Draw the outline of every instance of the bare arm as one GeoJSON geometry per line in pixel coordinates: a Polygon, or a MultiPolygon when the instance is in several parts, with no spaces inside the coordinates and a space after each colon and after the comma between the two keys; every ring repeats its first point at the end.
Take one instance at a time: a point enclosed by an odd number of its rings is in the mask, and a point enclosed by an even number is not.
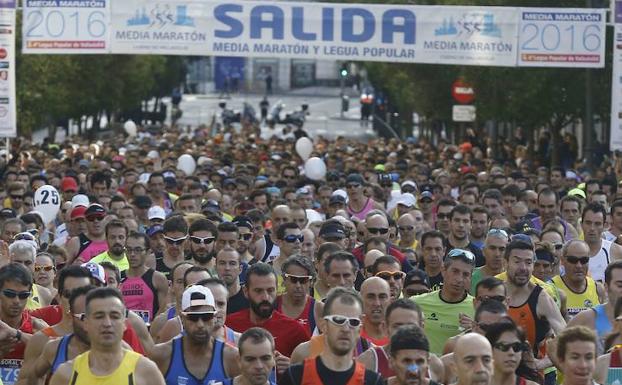
{"type": "Polygon", "coordinates": [[[563,318],[561,314],[559,309],[551,297],[543,290],[540,294],[538,303],[537,308],[538,318],[546,318],[551,326],[555,334],[559,334],[566,326],[566,322],[563,318]]]}
{"type": "Polygon", "coordinates": [[[76,262],[77,255],[79,251],[79,238],[77,237],[73,237],[67,242],[65,247],[67,252],[68,256],[67,264],[77,263],[76,262]]]}
{"type": "Polygon", "coordinates": [[[73,364],[73,360],[62,364],[50,379],[49,385],[65,385],[69,384],[71,377],[73,364]]]}
{"type": "Polygon", "coordinates": [[[172,342],[168,341],[170,342],[155,345],[153,349],[149,352],[148,357],[154,362],[161,373],[165,373],[168,371],[170,362],[170,357],[172,353],[172,342]]]}
{"type": "Polygon", "coordinates": [[[596,286],[597,293],[599,301],[601,304],[605,302],[606,302],[607,298],[603,284],[600,282],[595,282],[596,286]]]}
{"type": "MultiPolygon", "coordinates": [[[[37,359],[33,367],[32,373],[27,373],[26,376],[27,383],[30,385],[34,385],[39,383],[45,376],[51,370],[53,361],[55,357],[57,350],[60,344],[60,339],[55,339],[57,340],[50,341],[46,344],[41,355],[37,359]]],[[[20,370],[20,375],[22,373],[20,370]]]]}
{"type": "Polygon", "coordinates": [[[37,289],[39,293],[39,297],[40,301],[42,307],[50,305],[52,301],[53,297],[51,291],[47,288],[40,285],[37,285],[37,289]]]}
{"type": "Polygon", "coordinates": [[[137,363],[135,372],[136,372],[135,380],[137,385],[165,385],[165,381],[162,373],[158,370],[158,368],[154,362],[145,357],[141,357],[137,363]]]}
{"type": "Polygon", "coordinates": [[[155,343],[163,343],[169,341],[179,334],[181,330],[180,329],[180,324],[176,316],[174,319],[168,320],[160,330],[159,334],[155,338],[155,343]]]}
{"type": "Polygon", "coordinates": [[[310,344],[308,341],[297,346],[292,353],[291,357],[290,358],[290,365],[301,363],[306,359],[309,354],[310,344]]]}
{"type": "Polygon", "coordinates": [[[161,273],[156,271],[153,276],[153,282],[155,289],[156,287],[156,292],[158,300],[158,314],[162,313],[167,310],[168,285],[168,281],[165,276],[161,273]]]}
{"type": "Polygon", "coordinates": [[[376,370],[376,367],[375,356],[370,348],[365,351],[359,355],[356,359],[356,360],[364,365],[366,369],[374,371],[376,370]]]}
{"type": "Polygon", "coordinates": [[[612,243],[610,251],[612,256],[612,261],[615,261],[622,260],[622,246],[619,245],[615,243],[612,243]]]}
{"type": "Polygon", "coordinates": [[[135,331],[142,345],[145,352],[148,356],[148,352],[154,347],[154,343],[152,338],[144,322],[141,317],[130,311],[128,314],[128,319],[135,331]]]}
{"type": "Polygon", "coordinates": [[[240,374],[239,360],[239,356],[238,349],[230,346],[225,345],[223,353],[223,357],[224,365],[225,372],[228,378],[232,378],[240,374]]]}
{"type": "Polygon", "coordinates": [[[47,345],[49,338],[47,335],[39,332],[34,334],[30,339],[30,343],[26,344],[24,355],[24,360],[20,371],[18,380],[16,384],[21,385],[34,383],[30,377],[35,376],[33,370],[36,366],[38,361],[44,358],[42,354],[47,345]]]}
{"type": "Polygon", "coordinates": [[[430,376],[431,379],[437,382],[442,383],[445,377],[445,369],[442,361],[439,357],[434,354],[430,354],[429,360],[430,376]]]}
{"type": "Polygon", "coordinates": [[[605,384],[607,377],[607,373],[611,357],[611,353],[610,353],[599,356],[597,359],[596,367],[593,374],[593,379],[596,383],[601,384],[605,384]]]}

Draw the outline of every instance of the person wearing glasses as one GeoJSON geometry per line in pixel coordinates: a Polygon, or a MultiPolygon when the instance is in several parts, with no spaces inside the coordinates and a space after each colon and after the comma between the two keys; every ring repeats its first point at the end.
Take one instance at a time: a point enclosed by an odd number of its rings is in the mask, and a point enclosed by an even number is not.
{"type": "Polygon", "coordinates": [[[6,325],[2,329],[0,341],[0,353],[3,357],[0,361],[0,378],[4,384],[14,384],[18,378],[19,371],[23,364],[25,348],[34,333],[48,326],[45,322],[32,317],[26,309],[26,304],[32,293],[33,281],[31,272],[21,264],[11,263],[0,268],[0,320],[6,325]]]}
{"type": "Polygon", "coordinates": [[[150,268],[145,265],[146,259],[149,252],[148,244],[148,240],[145,234],[134,232],[130,232],[127,239],[125,249],[127,256],[129,268],[125,272],[119,288],[122,293],[126,307],[140,316],[148,326],[158,314],[166,310],[168,290],[168,282],[165,275],[150,268]]]}
{"type": "Polygon", "coordinates": [[[348,196],[348,203],[346,207],[347,213],[352,217],[354,217],[360,220],[366,220],[366,217],[369,212],[375,209],[380,210],[384,210],[383,204],[375,201],[364,194],[365,182],[361,174],[354,173],[348,175],[346,179],[346,189],[348,196]]]}
{"type": "Polygon", "coordinates": [[[446,239],[446,250],[449,251],[456,248],[467,250],[474,254],[476,258],[476,267],[484,266],[485,262],[481,249],[474,245],[470,240],[472,214],[470,209],[467,206],[459,204],[451,210],[449,218],[450,228],[449,235],[446,239]]]}
{"type": "Polygon", "coordinates": [[[24,197],[26,190],[23,183],[17,182],[13,182],[8,185],[7,190],[8,199],[6,199],[4,203],[4,207],[11,208],[19,215],[24,213],[24,209],[23,205],[24,197]]]}
{"type": "Polygon", "coordinates": [[[128,228],[122,220],[113,219],[106,224],[105,228],[105,232],[108,250],[92,258],[90,262],[101,264],[103,262],[109,262],[118,267],[121,272],[126,271],[129,267],[127,256],[125,250],[128,232],[128,228]]]}
{"type": "Polygon", "coordinates": [[[84,263],[88,262],[94,257],[108,250],[108,244],[105,233],[105,220],[107,213],[104,207],[95,203],[91,203],[87,208],[84,213],[87,231],[79,234],[69,240],[66,246],[70,259],[68,263],[84,263]]]}
{"type": "Polygon", "coordinates": [[[341,288],[336,288],[329,291],[323,312],[323,317],[320,322],[320,329],[324,331],[320,338],[323,340],[323,349],[319,355],[307,358],[301,363],[290,366],[280,379],[279,384],[284,385],[299,385],[303,384],[326,385],[344,385],[348,384],[375,385],[383,384],[383,380],[380,374],[367,369],[362,363],[352,360],[352,354],[359,340],[363,313],[363,305],[360,295],[352,290],[341,288]]]}
{"type": "Polygon", "coordinates": [[[188,224],[182,215],[174,215],[165,220],[162,227],[165,246],[164,251],[161,258],[156,257],[156,270],[164,274],[170,282],[172,280],[171,269],[180,262],[185,261],[185,248],[188,236],[188,224]]]}
{"type": "Polygon", "coordinates": [[[216,253],[215,249],[215,245],[218,234],[217,226],[212,222],[206,219],[198,219],[191,224],[188,231],[189,233],[189,253],[194,265],[208,270],[212,276],[216,276],[215,265],[215,257],[216,253]]]}
{"type": "Polygon", "coordinates": [[[475,288],[480,281],[486,277],[495,276],[503,272],[504,270],[504,256],[505,250],[509,241],[509,237],[506,231],[501,229],[490,229],[487,233],[484,243],[483,254],[485,262],[483,266],[476,268],[473,272],[471,283],[471,293],[475,293],[475,288]]]}
{"type": "Polygon", "coordinates": [[[252,243],[254,234],[253,233],[254,229],[252,219],[246,216],[236,216],[233,220],[233,222],[238,228],[239,239],[237,247],[237,250],[240,255],[242,261],[248,264],[256,262],[253,255],[250,251],[251,243],[252,243]]]}
{"type": "MultiPolygon", "coordinates": [[[[372,210],[366,216],[363,228],[363,239],[359,239],[360,242],[364,242],[373,237],[379,237],[384,239],[386,245],[387,253],[399,260],[400,263],[404,272],[411,271],[412,267],[402,252],[394,245],[390,241],[390,236],[389,221],[385,212],[381,210],[372,210]]],[[[363,245],[355,248],[352,252],[358,260],[359,265],[363,266],[364,262],[364,258],[365,250],[363,245]]]]}
{"type": "Polygon", "coordinates": [[[315,270],[309,259],[299,255],[293,255],[286,260],[282,266],[283,283],[285,287],[285,292],[277,297],[276,304],[276,310],[291,318],[296,320],[309,330],[310,336],[316,328],[316,315],[318,312],[315,299],[309,295],[311,285],[315,275],[315,270]]]}
{"type": "Polygon", "coordinates": [[[227,378],[237,376],[240,372],[237,358],[238,354],[237,349],[228,345],[214,337],[213,333],[216,311],[215,301],[211,291],[206,286],[192,285],[185,290],[182,296],[180,317],[184,333],[167,342],[155,346],[150,356],[156,363],[162,374],[164,374],[167,385],[175,385],[182,383],[189,385],[197,385],[212,382],[222,381],[227,378]]]}
{"type": "Polygon", "coordinates": [[[35,261],[34,272],[35,283],[49,290],[53,298],[56,297],[57,291],[54,285],[56,274],[56,270],[54,257],[52,254],[45,252],[41,252],[37,254],[35,261]]]}
{"type": "Polygon", "coordinates": [[[567,298],[566,302],[567,314],[570,319],[577,315],[581,311],[605,302],[606,298],[605,290],[601,283],[588,276],[589,252],[589,246],[583,241],[577,240],[573,240],[566,243],[562,250],[562,257],[561,262],[565,272],[563,276],[558,275],[552,278],[553,285],[565,292],[567,298]]]}
{"type": "MultiPolygon", "coordinates": [[[[415,219],[410,213],[406,213],[398,218],[397,223],[399,235],[399,241],[398,246],[403,249],[406,248],[417,249],[419,239],[417,235],[421,236],[421,233],[417,234],[417,227],[415,219]]],[[[421,226],[418,227],[421,229],[421,226]]]]}
{"type": "Polygon", "coordinates": [[[447,254],[441,268],[444,283],[440,290],[438,290],[411,298],[421,307],[426,317],[425,324],[425,330],[430,342],[430,351],[435,354],[441,354],[446,340],[460,333],[461,329],[460,322],[460,315],[464,314],[469,317],[473,318],[473,297],[468,294],[472,272],[475,266],[475,257],[470,251],[459,249],[454,249],[447,254]]]}
{"type": "Polygon", "coordinates": [[[450,234],[450,218],[453,208],[458,204],[452,199],[445,198],[440,200],[437,206],[435,225],[435,229],[441,232],[447,238],[450,234]]]}
{"type": "Polygon", "coordinates": [[[153,362],[140,354],[124,348],[122,337],[125,329],[126,313],[121,293],[115,288],[102,287],[94,289],[86,295],[85,305],[84,322],[90,343],[90,350],[79,355],[74,359],[60,365],[50,380],[50,385],[64,385],[70,382],[75,385],[87,385],[103,382],[113,384],[121,384],[130,382],[136,385],[164,385],[164,379],[153,362]]]}
{"type": "Polygon", "coordinates": [[[59,305],[52,305],[35,310],[31,312],[32,316],[45,322],[50,326],[34,334],[28,344],[24,354],[24,362],[20,375],[20,383],[23,384],[22,380],[31,381],[27,378],[33,374],[31,370],[42,354],[44,348],[49,341],[73,333],[73,318],[71,314],[71,307],[69,301],[72,294],[79,288],[85,287],[90,285],[91,274],[88,269],[75,265],[70,265],[59,272],[58,279],[58,297],[59,305]]]}
{"type": "MultiPolygon", "coordinates": [[[[14,238],[18,239],[9,246],[9,262],[21,264],[29,270],[30,274],[34,277],[35,273],[35,266],[37,250],[35,237],[29,233],[20,233],[14,238]]],[[[31,291],[31,295],[28,299],[26,306],[28,310],[34,310],[48,305],[52,302],[53,298],[52,292],[48,289],[38,284],[34,283],[31,291]]]]}
{"type": "Polygon", "coordinates": [[[278,276],[278,294],[283,294],[285,291],[285,287],[283,282],[282,267],[285,261],[291,256],[300,254],[302,249],[302,244],[304,241],[304,237],[300,228],[295,222],[288,222],[283,224],[276,229],[277,244],[280,250],[279,255],[273,260],[270,263],[278,276]]]}
{"type": "Polygon", "coordinates": [[[529,345],[526,341],[525,334],[510,318],[505,317],[500,320],[487,326],[485,332],[485,336],[491,344],[493,354],[494,370],[491,383],[495,385],[537,385],[539,380],[539,375],[534,369],[529,367],[523,358],[523,353],[529,350],[529,345]]]}
{"type": "Polygon", "coordinates": [[[373,264],[371,269],[373,276],[378,277],[384,280],[388,283],[390,290],[390,300],[394,301],[402,295],[405,274],[402,270],[398,260],[391,256],[385,255],[376,259],[373,264]]]}
{"type": "Polygon", "coordinates": [[[6,220],[2,223],[0,235],[0,239],[7,245],[11,244],[13,242],[15,235],[20,234],[18,233],[26,232],[27,228],[25,223],[21,219],[17,218],[11,218],[6,220]]]}
{"type": "Polygon", "coordinates": [[[360,292],[363,303],[363,323],[360,332],[361,337],[366,339],[377,346],[382,346],[387,344],[389,340],[389,336],[386,329],[385,320],[385,312],[388,305],[391,301],[389,284],[383,279],[376,276],[368,278],[362,283],[360,292]]]}

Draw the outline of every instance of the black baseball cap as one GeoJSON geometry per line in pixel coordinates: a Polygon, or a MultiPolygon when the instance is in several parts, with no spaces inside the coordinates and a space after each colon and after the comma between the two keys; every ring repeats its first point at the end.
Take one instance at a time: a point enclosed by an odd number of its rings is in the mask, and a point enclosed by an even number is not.
{"type": "Polygon", "coordinates": [[[233,219],[232,223],[233,223],[238,227],[245,227],[251,230],[253,230],[253,226],[252,221],[248,216],[237,216],[233,219]]]}
{"type": "Polygon", "coordinates": [[[410,271],[406,275],[403,286],[405,287],[412,284],[422,284],[429,288],[430,286],[429,278],[425,271],[418,269],[414,269],[410,271]]]}
{"type": "Polygon", "coordinates": [[[325,238],[329,237],[334,238],[338,238],[342,239],[346,237],[345,227],[339,222],[333,220],[329,221],[323,223],[321,227],[319,232],[319,236],[325,238]]]}
{"type": "Polygon", "coordinates": [[[351,183],[353,183],[364,184],[364,180],[361,174],[355,173],[351,173],[353,174],[349,174],[346,179],[346,184],[351,183]]]}
{"type": "Polygon", "coordinates": [[[107,213],[106,209],[101,205],[96,203],[91,203],[87,208],[85,212],[85,217],[102,217],[106,215],[107,213]]]}
{"type": "Polygon", "coordinates": [[[346,200],[344,196],[337,194],[335,194],[331,196],[329,200],[329,205],[337,204],[341,204],[345,205],[346,204],[346,200]]]}

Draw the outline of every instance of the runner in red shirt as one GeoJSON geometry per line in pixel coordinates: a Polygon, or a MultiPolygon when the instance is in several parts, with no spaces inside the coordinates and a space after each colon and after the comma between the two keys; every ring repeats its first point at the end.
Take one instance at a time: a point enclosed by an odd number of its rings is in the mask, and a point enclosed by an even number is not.
{"type": "Polygon", "coordinates": [[[277,372],[283,372],[289,364],[289,357],[297,345],[306,341],[310,338],[309,332],[295,320],[287,317],[274,309],[277,290],[277,277],[271,266],[264,263],[257,263],[250,266],[247,272],[247,280],[243,291],[250,304],[250,308],[228,315],[226,325],[236,331],[242,333],[252,327],[258,326],[267,330],[274,336],[277,353],[277,372]]]}

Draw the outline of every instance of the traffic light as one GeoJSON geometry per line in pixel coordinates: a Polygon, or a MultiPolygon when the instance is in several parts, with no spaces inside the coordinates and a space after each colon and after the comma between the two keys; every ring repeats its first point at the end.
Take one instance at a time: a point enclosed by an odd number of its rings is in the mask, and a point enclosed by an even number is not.
{"type": "Polygon", "coordinates": [[[340,76],[344,78],[348,76],[348,67],[346,63],[344,63],[341,65],[340,76]]]}

